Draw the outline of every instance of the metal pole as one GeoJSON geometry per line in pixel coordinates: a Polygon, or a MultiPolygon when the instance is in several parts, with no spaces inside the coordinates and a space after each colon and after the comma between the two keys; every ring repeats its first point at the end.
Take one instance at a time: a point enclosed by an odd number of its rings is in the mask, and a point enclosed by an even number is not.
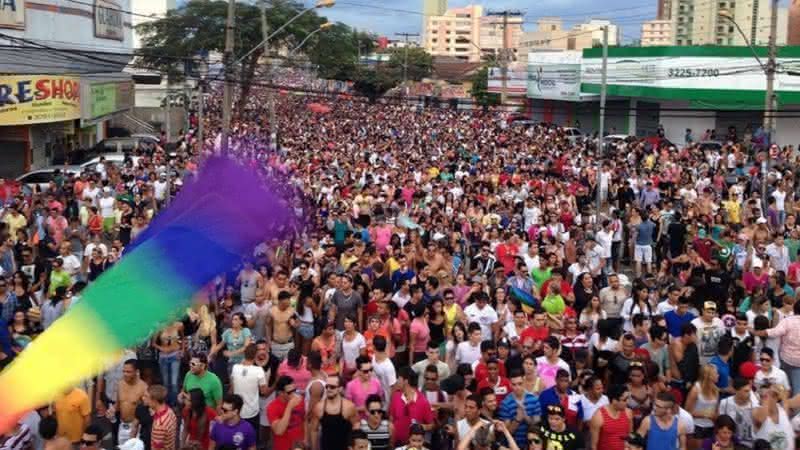
{"type": "Polygon", "coordinates": [[[224,82],[223,105],[223,123],[221,141],[221,154],[228,154],[228,141],[230,130],[233,96],[233,89],[231,75],[233,67],[232,63],[234,47],[235,0],[229,0],[227,16],[226,31],[226,37],[224,55],[224,74],[225,78],[224,82]]]}
{"type": "Polygon", "coordinates": [[[763,122],[764,130],[767,136],[766,160],[764,166],[763,173],[761,194],[763,207],[763,214],[766,214],[768,205],[767,192],[768,175],[772,161],[770,149],[772,142],[774,131],[774,113],[777,108],[776,99],[774,92],[774,83],[776,64],[776,42],[777,26],[778,0],[771,0],[771,10],[770,31],[768,49],[768,61],[766,67],[766,79],[765,108],[763,122]]]}
{"type": "Polygon", "coordinates": [[[165,121],[166,141],[168,144],[171,140],[172,131],[171,120],[171,103],[170,92],[168,88],[165,97],[166,102],[165,115],[165,121]]]}
{"type": "Polygon", "coordinates": [[[199,90],[198,115],[198,131],[199,151],[202,153],[204,145],[204,81],[202,78],[199,82],[199,90]]]}
{"type": "Polygon", "coordinates": [[[596,216],[599,222],[600,211],[602,206],[601,185],[601,172],[603,160],[605,156],[605,146],[604,135],[605,117],[607,78],[608,42],[608,26],[603,26],[603,44],[602,57],[601,76],[600,99],[599,132],[599,137],[597,157],[597,161],[596,212],[596,216]]]}
{"type": "Polygon", "coordinates": [[[501,105],[505,106],[507,102],[507,79],[508,77],[509,53],[508,19],[509,11],[503,11],[503,38],[502,43],[503,47],[502,51],[501,78],[501,105]]]}
{"type": "MultiPolygon", "coordinates": [[[[271,87],[267,87],[267,102],[269,117],[268,117],[270,132],[270,144],[274,146],[277,132],[277,126],[275,122],[275,98],[273,90],[271,87]]],[[[262,3],[261,17],[262,21],[262,29],[264,52],[265,57],[269,57],[269,28],[267,18],[267,4],[265,0],[262,3]]],[[[266,66],[266,78],[271,84],[273,71],[273,62],[271,59],[266,66]]]]}

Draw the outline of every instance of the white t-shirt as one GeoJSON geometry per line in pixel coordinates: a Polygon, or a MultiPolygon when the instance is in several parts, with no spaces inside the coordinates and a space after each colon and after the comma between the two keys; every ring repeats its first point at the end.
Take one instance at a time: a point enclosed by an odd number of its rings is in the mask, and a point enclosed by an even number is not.
{"type": "Polygon", "coordinates": [[[606,395],[601,396],[596,403],[592,403],[583,393],[580,397],[580,402],[583,412],[583,422],[589,422],[596,411],[600,408],[610,403],[606,395]]]}
{"type": "Polygon", "coordinates": [[[355,361],[359,355],[361,350],[366,347],[366,341],[361,333],[356,332],[356,336],[353,340],[349,342],[342,338],[342,347],[343,361],[347,368],[355,368],[355,361]]]}
{"type": "Polygon", "coordinates": [[[238,395],[243,399],[243,404],[240,415],[244,419],[249,419],[255,417],[259,414],[259,387],[266,385],[266,379],[264,371],[261,367],[254,365],[235,364],[232,369],[231,374],[231,381],[233,388],[233,392],[238,395]]]}
{"type": "Polygon", "coordinates": [[[754,380],[755,386],[759,387],[768,382],[771,384],[782,384],[787,390],[791,391],[791,387],[786,373],[782,370],[774,366],[773,362],[773,366],[769,372],[765,373],[761,370],[757,371],[754,380]]]}
{"type": "Polygon", "coordinates": [[[456,349],[455,357],[455,361],[459,364],[465,363],[470,365],[479,360],[481,355],[480,348],[480,344],[473,346],[468,340],[459,343],[456,349]]]}
{"type": "MultiPolygon", "coordinates": [[[[472,427],[468,422],[466,418],[463,418],[456,423],[457,432],[459,441],[465,438],[471,429],[472,427]]],[[[481,418],[478,419],[484,424],[490,423],[488,420],[481,418]]]]}
{"type": "Polygon", "coordinates": [[[377,362],[373,356],[372,363],[375,375],[379,380],[384,391],[384,399],[391,399],[392,386],[397,382],[395,367],[389,358],[381,362],[377,362]]]}
{"type": "Polygon", "coordinates": [[[484,340],[492,340],[493,336],[492,329],[492,325],[498,321],[498,316],[495,310],[489,305],[485,305],[482,309],[478,308],[477,303],[473,303],[464,309],[464,313],[468,319],[468,322],[476,322],[481,326],[482,338],[484,340]]]}
{"type": "Polygon", "coordinates": [[[755,393],[751,392],[749,402],[743,406],[736,404],[734,396],[727,397],[721,401],[718,410],[720,415],[724,414],[729,416],[733,419],[737,426],[736,435],[745,445],[751,445],[753,440],[754,431],[754,427],[752,419],[752,410],[759,406],[759,400],[755,393]]]}

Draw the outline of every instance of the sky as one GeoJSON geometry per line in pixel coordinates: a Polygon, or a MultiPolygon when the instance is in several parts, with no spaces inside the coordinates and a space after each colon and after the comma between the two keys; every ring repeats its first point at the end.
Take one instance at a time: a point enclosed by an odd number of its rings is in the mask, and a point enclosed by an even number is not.
{"type": "MultiPolygon", "coordinates": [[[[456,7],[471,4],[481,4],[485,10],[519,10],[525,14],[524,30],[531,31],[536,29],[536,20],[541,17],[563,17],[565,28],[592,18],[609,19],[621,28],[623,42],[629,42],[639,38],[641,22],[655,18],[658,0],[605,0],[601,2],[590,0],[449,0],[448,7],[456,7]]],[[[318,11],[323,15],[334,21],[339,21],[360,29],[368,30],[380,35],[396,38],[395,33],[419,33],[423,19],[422,10],[422,0],[337,0],[336,6],[318,11]]],[[[304,0],[307,5],[313,4],[312,0],[304,0]]]]}

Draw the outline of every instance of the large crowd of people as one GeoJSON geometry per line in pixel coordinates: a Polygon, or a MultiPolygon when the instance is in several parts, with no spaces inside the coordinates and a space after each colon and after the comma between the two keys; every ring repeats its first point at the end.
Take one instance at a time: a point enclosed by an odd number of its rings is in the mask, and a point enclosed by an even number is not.
{"type": "MultiPolygon", "coordinates": [[[[278,142],[271,142],[265,92],[255,89],[233,121],[228,155],[279,183],[302,223],[284,240],[265,241],[198,292],[182,319],[159,329],[102,375],[82,383],[22,419],[1,441],[3,450],[134,449],[316,450],[455,449],[563,450],[794,449],[800,415],[800,303],[796,301],[800,272],[795,173],[797,154],[792,146],[762,148],[734,130],[720,148],[637,138],[601,150],[594,139],[575,140],[556,125],[516,125],[504,111],[461,111],[337,98],[324,111],[308,109],[318,99],[286,94],[277,96],[278,142]],[[767,150],[773,154],[766,178],[759,168],[767,150]]],[[[107,271],[210,154],[220,151],[218,102],[210,96],[204,143],[189,129],[172,153],[164,146],[136,150],[136,157],[119,166],[103,161],[80,175],[60,174],[45,191],[1,189],[0,270],[0,368],[4,366],[80,300],[82,290],[107,271]]]]}

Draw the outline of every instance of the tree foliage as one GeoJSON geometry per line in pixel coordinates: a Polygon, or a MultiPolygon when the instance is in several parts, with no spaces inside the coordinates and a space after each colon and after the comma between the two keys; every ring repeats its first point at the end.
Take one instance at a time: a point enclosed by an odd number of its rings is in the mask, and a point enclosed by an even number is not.
{"type": "Polygon", "coordinates": [[[407,76],[409,80],[419,81],[431,74],[433,65],[433,58],[425,49],[417,47],[410,47],[407,52],[407,63],[406,60],[406,49],[402,48],[396,49],[392,49],[389,66],[398,70],[402,76],[403,69],[404,65],[408,64],[408,69],[407,76]]]}
{"type": "Polygon", "coordinates": [[[471,79],[472,85],[471,94],[478,104],[485,106],[500,105],[500,95],[495,93],[488,92],[488,73],[489,71],[488,66],[483,66],[480,70],[473,75],[471,79]]]}

